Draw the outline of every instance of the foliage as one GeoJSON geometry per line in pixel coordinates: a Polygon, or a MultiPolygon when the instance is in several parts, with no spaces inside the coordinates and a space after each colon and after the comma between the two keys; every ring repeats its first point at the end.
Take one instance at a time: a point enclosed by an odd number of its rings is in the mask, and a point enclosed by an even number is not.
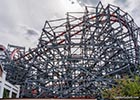
{"type": "Polygon", "coordinates": [[[9,98],[9,90],[8,90],[4,88],[3,97],[4,98],[9,98]]]}
{"type": "Polygon", "coordinates": [[[114,99],[118,99],[115,97],[123,97],[121,98],[126,97],[132,97],[131,99],[133,100],[133,96],[134,97],[140,97],[140,77],[139,76],[135,76],[132,80],[132,78],[125,77],[122,79],[120,79],[116,80],[117,84],[116,88],[115,86],[110,89],[104,90],[102,93],[103,97],[106,98],[113,100],[114,99]]]}

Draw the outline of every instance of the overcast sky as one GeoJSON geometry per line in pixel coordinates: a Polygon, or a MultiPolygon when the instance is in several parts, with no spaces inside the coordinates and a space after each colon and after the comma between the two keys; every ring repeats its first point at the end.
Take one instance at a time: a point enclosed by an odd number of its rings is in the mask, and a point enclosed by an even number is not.
{"type": "MultiPolygon", "coordinates": [[[[91,5],[96,6],[99,1],[100,0],[0,0],[0,44],[4,45],[11,44],[23,46],[27,47],[34,47],[36,46],[38,42],[38,38],[40,37],[43,26],[46,20],[48,20],[65,17],[66,12],[69,11],[82,11],[84,5],[91,5]]],[[[101,0],[103,4],[104,5],[111,4],[119,6],[122,9],[130,14],[134,19],[138,26],[140,26],[140,13],[139,9],[140,5],[140,0],[101,0]]]]}

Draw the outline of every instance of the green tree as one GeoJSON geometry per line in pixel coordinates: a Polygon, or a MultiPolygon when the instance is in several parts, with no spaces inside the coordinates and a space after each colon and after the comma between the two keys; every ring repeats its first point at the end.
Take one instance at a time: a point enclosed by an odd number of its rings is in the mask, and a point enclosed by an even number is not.
{"type": "Polygon", "coordinates": [[[3,97],[4,98],[9,98],[9,93],[10,91],[4,88],[3,97]]]}
{"type": "Polygon", "coordinates": [[[118,99],[115,97],[123,97],[121,98],[126,97],[130,97],[130,98],[129,100],[131,99],[134,100],[135,97],[140,97],[140,78],[139,76],[135,76],[132,80],[132,78],[125,77],[122,79],[120,79],[116,80],[117,84],[118,85],[109,89],[103,90],[102,94],[104,98],[107,98],[112,100],[115,99],[113,100],[118,99]]]}

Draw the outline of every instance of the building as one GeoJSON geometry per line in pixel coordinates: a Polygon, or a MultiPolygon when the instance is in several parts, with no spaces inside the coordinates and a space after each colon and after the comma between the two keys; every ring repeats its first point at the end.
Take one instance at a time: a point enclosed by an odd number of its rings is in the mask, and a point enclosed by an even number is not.
{"type": "Polygon", "coordinates": [[[3,69],[2,65],[0,63],[0,98],[19,98],[20,88],[20,86],[18,85],[13,85],[7,81],[6,80],[6,73],[3,69]]]}

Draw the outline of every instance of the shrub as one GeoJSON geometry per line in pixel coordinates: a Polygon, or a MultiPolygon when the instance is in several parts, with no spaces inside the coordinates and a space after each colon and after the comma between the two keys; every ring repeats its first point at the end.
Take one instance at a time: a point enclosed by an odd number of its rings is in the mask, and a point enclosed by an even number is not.
{"type": "Polygon", "coordinates": [[[111,99],[116,99],[116,97],[122,97],[122,99],[126,97],[130,98],[129,100],[131,99],[134,100],[134,98],[140,97],[140,78],[139,76],[135,76],[132,80],[132,78],[125,77],[122,79],[120,79],[116,80],[117,84],[117,86],[115,86],[109,89],[103,90],[102,94],[104,98],[110,99],[113,100],[111,99]]]}

